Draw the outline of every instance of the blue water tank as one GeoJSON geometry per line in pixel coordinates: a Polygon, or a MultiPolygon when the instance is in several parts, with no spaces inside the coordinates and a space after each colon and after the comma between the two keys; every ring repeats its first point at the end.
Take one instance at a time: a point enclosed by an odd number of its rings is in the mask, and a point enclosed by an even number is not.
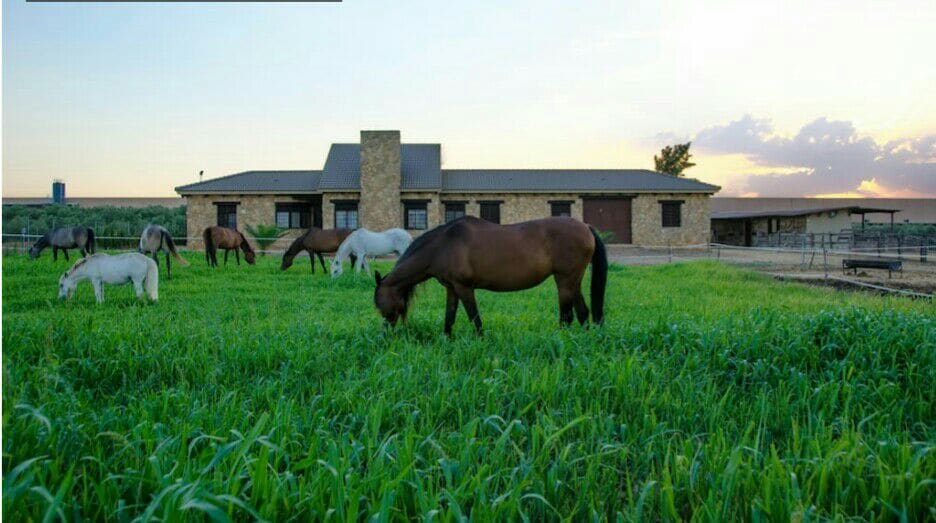
{"type": "Polygon", "coordinates": [[[52,193],[53,203],[58,204],[65,204],[65,183],[62,181],[54,181],[52,185],[52,193]]]}

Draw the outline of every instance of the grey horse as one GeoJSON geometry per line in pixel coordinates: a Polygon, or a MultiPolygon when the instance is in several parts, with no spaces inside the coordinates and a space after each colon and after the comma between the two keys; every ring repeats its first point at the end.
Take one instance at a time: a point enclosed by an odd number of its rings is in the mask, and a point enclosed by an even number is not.
{"type": "Polygon", "coordinates": [[[167,278],[171,280],[171,262],[170,253],[183,266],[188,266],[189,264],[185,259],[181,257],[177,251],[175,244],[168,230],[159,225],[151,224],[146,227],[141,236],[138,249],[139,252],[144,254],[151,253],[158,267],[158,252],[161,250],[166,251],[167,278]]]}
{"type": "Polygon", "coordinates": [[[35,243],[29,250],[30,257],[34,259],[38,257],[45,248],[52,247],[53,251],[53,260],[57,261],[58,250],[61,249],[64,254],[66,261],[69,261],[68,250],[78,248],[83,258],[88,254],[92,254],[96,251],[95,236],[93,229],[83,226],[71,227],[58,228],[48,232],[35,243]]]}

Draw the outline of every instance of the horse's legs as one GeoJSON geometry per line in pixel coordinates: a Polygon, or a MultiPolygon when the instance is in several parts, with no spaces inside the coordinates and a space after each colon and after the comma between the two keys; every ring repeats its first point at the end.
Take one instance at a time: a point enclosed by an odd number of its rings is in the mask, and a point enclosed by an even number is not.
{"type": "Polygon", "coordinates": [[[475,300],[474,289],[459,285],[454,287],[456,293],[463,304],[469,319],[474,324],[478,335],[483,335],[481,318],[478,312],[477,305],[475,300]]]}
{"type": "Polygon", "coordinates": [[[143,294],[143,281],[134,279],[132,281],[136,295],[137,299],[138,299],[142,298],[143,294]]]}
{"type": "Polygon", "coordinates": [[[98,279],[93,279],[92,282],[97,303],[103,303],[104,299],[103,292],[103,282],[98,279]]]}
{"type": "Polygon", "coordinates": [[[84,247],[81,247],[79,250],[80,255],[81,253],[82,258],[85,258],[86,256],[86,251],[84,247]]]}
{"type": "Polygon", "coordinates": [[[171,280],[171,259],[170,254],[167,250],[165,256],[166,256],[167,272],[167,280],[171,280]]]}
{"type": "Polygon", "coordinates": [[[61,249],[64,254],[66,261],[70,261],[69,259],[68,250],[65,248],[61,248],[61,249]]]}
{"type": "Polygon", "coordinates": [[[567,326],[571,324],[573,317],[573,308],[576,301],[576,295],[580,294],[579,286],[577,283],[578,279],[566,276],[556,275],[555,278],[558,292],[560,325],[567,326]]]}
{"type": "MultiPolygon", "coordinates": [[[[321,265],[323,272],[327,272],[326,270],[323,256],[321,252],[317,252],[317,255],[321,265]]],[[[313,262],[313,267],[314,265],[314,260],[313,262]]]]}
{"type": "Polygon", "coordinates": [[[353,266],[355,266],[357,262],[357,258],[356,254],[352,253],[349,255],[350,264],[353,266]]]}
{"type": "Polygon", "coordinates": [[[225,267],[226,265],[228,260],[228,256],[230,251],[230,249],[225,249],[224,262],[225,267]]]}
{"type": "Polygon", "coordinates": [[[355,274],[359,274],[361,270],[366,263],[366,257],[367,256],[363,255],[359,257],[358,257],[357,261],[355,264],[355,274]]]}
{"type": "Polygon", "coordinates": [[[235,248],[234,251],[237,264],[239,266],[240,263],[239,256],[240,249],[239,248],[235,248]]]}
{"type": "Polygon", "coordinates": [[[574,301],[574,307],[577,319],[581,325],[585,325],[588,319],[589,310],[585,302],[584,296],[582,294],[580,288],[576,295],[574,301]]]}
{"type": "Polygon", "coordinates": [[[58,249],[58,247],[54,246],[52,247],[53,251],[53,261],[57,261],[58,249]]]}
{"type": "Polygon", "coordinates": [[[311,267],[311,273],[314,274],[315,272],[315,254],[316,254],[314,250],[308,249],[307,251],[309,255],[310,259],[311,267]]]}
{"type": "Polygon", "coordinates": [[[154,251],[153,254],[153,259],[157,266],[158,268],[159,262],[158,255],[158,251],[154,251]]]}
{"type": "Polygon", "coordinates": [[[451,337],[452,333],[452,328],[456,318],[458,306],[458,297],[452,286],[447,286],[447,297],[445,315],[444,332],[446,336],[451,337]]]}

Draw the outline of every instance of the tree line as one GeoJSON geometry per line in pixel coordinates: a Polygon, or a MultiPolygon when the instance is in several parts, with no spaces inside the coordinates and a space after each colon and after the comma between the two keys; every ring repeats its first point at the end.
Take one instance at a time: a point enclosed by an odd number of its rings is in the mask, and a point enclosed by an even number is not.
{"type": "Polygon", "coordinates": [[[40,235],[59,227],[83,225],[93,228],[98,237],[139,237],[146,225],[153,223],[160,224],[168,230],[173,237],[182,238],[186,237],[186,219],[185,206],[172,207],[154,206],[136,208],[132,207],[85,207],[61,205],[47,205],[40,207],[17,205],[2,205],[3,234],[20,234],[24,231],[31,235],[40,235]]]}

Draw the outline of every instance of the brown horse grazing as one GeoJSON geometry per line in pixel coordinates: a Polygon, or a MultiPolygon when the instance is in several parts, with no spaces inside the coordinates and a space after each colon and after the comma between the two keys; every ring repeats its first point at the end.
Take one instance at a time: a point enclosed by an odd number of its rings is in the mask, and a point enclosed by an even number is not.
{"type": "Polygon", "coordinates": [[[444,333],[450,337],[460,299],[478,334],[482,334],[482,326],[473,291],[478,288],[494,291],[516,291],[534,287],[550,276],[554,276],[558,290],[560,323],[564,326],[571,323],[574,310],[579,322],[584,325],[588,318],[588,310],[580,288],[587,265],[592,262],[591,299],[593,321],[599,325],[603,320],[603,309],[608,267],[605,246],[595,231],[586,224],[568,217],[547,218],[510,225],[498,225],[475,217],[465,217],[437,227],[417,238],[400,258],[391,272],[383,279],[377,272],[374,302],[384,319],[392,325],[399,319],[405,320],[410,299],[416,285],[433,277],[447,289],[444,333]]]}
{"type": "Polygon", "coordinates": [[[203,233],[203,237],[206,251],[206,256],[209,266],[218,267],[216,255],[217,249],[225,249],[224,261],[226,266],[229,252],[233,250],[239,266],[239,250],[243,250],[246,263],[253,265],[255,262],[255,254],[253,250],[243,234],[236,230],[218,226],[213,226],[205,229],[203,233]]]}
{"type": "Polygon", "coordinates": [[[311,263],[311,270],[314,275],[315,269],[315,256],[317,255],[323,271],[326,271],[322,254],[335,252],[344,240],[354,230],[350,229],[335,229],[325,230],[312,226],[308,231],[294,241],[285,252],[281,264],[281,270],[285,271],[292,265],[295,257],[299,252],[304,250],[308,252],[311,263]]]}

